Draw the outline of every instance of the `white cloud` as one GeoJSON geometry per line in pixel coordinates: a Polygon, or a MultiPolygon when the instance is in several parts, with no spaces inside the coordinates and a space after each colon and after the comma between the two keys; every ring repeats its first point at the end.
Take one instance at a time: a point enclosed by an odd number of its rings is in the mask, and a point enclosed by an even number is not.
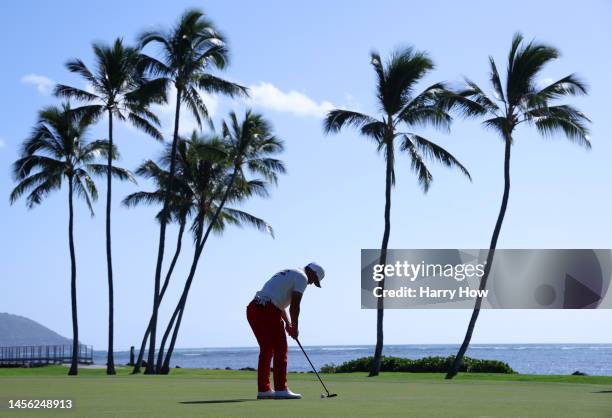
{"type": "Polygon", "coordinates": [[[280,112],[284,112],[293,114],[297,116],[316,117],[323,118],[327,112],[335,107],[331,102],[327,101],[317,102],[299,91],[293,90],[285,92],[268,82],[260,82],[249,87],[249,91],[250,99],[247,101],[254,105],[280,112]]]}
{"type": "Polygon", "coordinates": [[[20,81],[25,84],[27,84],[35,86],[39,93],[46,95],[50,94],[55,82],[49,78],[45,76],[32,73],[27,75],[23,76],[20,81]]]}
{"type": "MultiPolygon", "coordinates": [[[[284,92],[269,82],[259,82],[248,86],[250,98],[235,100],[225,97],[201,92],[201,96],[208,110],[210,116],[217,124],[219,117],[225,116],[218,114],[232,108],[236,104],[243,103],[247,105],[295,115],[301,117],[310,117],[323,118],[329,110],[337,107],[329,101],[317,102],[304,94],[295,90],[284,92]]],[[[151,109],[160,119],[162,126],[162,133],[167,140],[171,139],[173,131],[176,100],[176,90],[172,89],[168,95],[168,102],[163,105],[153,105],[151,109]]],[[[179,133],[184,136],[189,135],[195,130],[199,131],[197,122],[192,113],[183,103],[181,107],[181,116],[179,133]]],[[[357,109],[359,106],[350,95],[347,95],[344,108],[357,109]]],[[[203,130],[208,131],[208,124],[203,120],[203,130]]]]}

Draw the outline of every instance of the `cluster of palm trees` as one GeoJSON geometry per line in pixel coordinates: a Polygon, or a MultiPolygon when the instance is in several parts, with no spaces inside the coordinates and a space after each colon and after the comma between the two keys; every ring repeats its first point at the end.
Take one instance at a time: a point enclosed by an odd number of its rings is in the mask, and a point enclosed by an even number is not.
{"type": "MultiPolygon", "coordinates": [[[[60,84],[54,89],[57,97],[78,102],[77,108],[67,103],[42,109],[30,137],[23,142],[21,157],[14,163],[13,172],[18,184],[10,195],[11,203],[26,193],[28,207],[36,206],[50,193],[67,183],[68,191],[73,341],[78,342],[76,283],[76,260],[73,235],[74,196],[83,198],[92,213],[97,191],[92,175],[106,175],[106,251],[109,305],[107,374],[115,374],[113,351],[113,276],[111,230],[112,178],[135,181],[132,173],[113,164],[118,155],[113,134],[115,121],[127,122],[158,140],[163,140],[159,119],[151,109],[152,105],[166,103],[172,89],[176,91],[175,114],[172,138],[159,161],[147,160],[137,168],[136,174],[151,181],[156,189],[133,193],[123,200],[124,206],[158,205],[159,240],[155,269],[152,311],[143,336],[134,372],[139,372],[147,352],[145,374],[168,373],[170,360],[176,343],[188,296],[203,249],[211,233],[220,232],[228,225],[250,225],[272,234],[272,228],[262,219],[230,206],[255,196],[267,197],[269,188],[285,170],[282,162],[274,157],[283,150],[282,141],[275,137],[271,126],[262,115],[248,111],[241,118],[232,111],[217,133],[214,128],[201,92],[237,97],[249,95],[246,88],[213,75],[211,71],[227,67],[228,55],[225,39],[200,10],[187,10],[173,27],[165,31],[149,31],[140,35],[137,47],[125,46],[120,38],[111,45],[93,44],[95,63],[91,69],[78,58],[68,62],[66,69],[81,76],[87,84],[86,90],[60,84]],[[193,238],[192,262],[183,290],[158,346],[158,312],[181,252],[184,233],[188,225],[193,238]],[[167,224],[178,223],[175,251],[162,279],[167,224]],[[193,114],[200,128],[188,138],[179,137],[181,114],[184,109],[193,114]],[[87,141],[87,130],[105,116],[108,122],[108,140],[87,141]],[[147,55],[144,50],[150,43],[158,46],[158,56],[147,55]],[[211,125],[208,133],[202,131],[203,121],[211,125]]],[[[406,152],[423,191],[427,192],[433,179],[427,163],[432,160],[456,169],[470,180],[470,173],[450,152],[416,132],[417,128],[430,126],[449,131],[455,113],[465,117],[484,117],[484,126],[495,130],[505,143],[504,186],[501,206],[492,236],[486,267],[479,287],[486,286],[509,197],[510,181],[510,156],[516,127],[525,122],[545,136],[560,132],[576,143],[589,148],[587,117],[572,106],[555,104],[556,99],[586,93],[586,86],[573,74],[545,86],[539,86],[538,76],[543,66],[560,55],[554,47],[535,42],[526,43],[519,33],[513,37],[504,83],[491,57],[489,76],[494,91],[491,96],[468,78],[462,88],[452,88],[441,81],[418,91],[418,82],[435,67],[428,54],[409,48],[397,50],[384,62],[378,53],[371,53],[371,63],[376,73],[379,116],[339,109],[330,111],[324,121],[324,132],[333,134],[351,125],[373,141],[386,160],[384,226],[379,263],[385,264],[391,224],[391,198],[396,175],[395,168],[396,152],[406,152]]],[[[456,374],[470,342],[482,301],[478,298],[464,340],[447,377],[452,378],[456,374]]],[[[370,375],[378,375],[383,348],[383,300],[379,299],[377,313],[377,340],[370,375]]],[[[69,374],[77,374],[77,344],[73,344],[73,356],[69,374]]]]}
{"type": "MultiPolygon", "coordinates": [[[[532,41],[527,43],[518,32],[513,38],[508,58],[505,83],[499,73],[495,61],[490,57],[489,78],[493,88],[493,95],[489,95],[474,82],[466,78],[464,87],[452,89],[442,83],[435,83],[417,94],[415,87],[419,80],[434,68],[433,62],[425,53],[409,48],[395,51],[384,64],[378,53],[371,53],[371,63],[375,70],[377,82],[376,88],[378,105],[381,113],[376,117],[348,110],[337,109],[329,112],[324,123],[325,132],[334,133],[349,125],[358,129],[360,133],[373,141],[386,160],[384,226],[379,263],[385,265],[390,232],[391,196],[395,178],[395,158],[396,146],[408,155],[419,183],[426,193],[433,178],[426,164],[427,158],[455,168],[470,179],[470,173],[450,153],[433,142],[412,131],[416,127],[429,126],[449,130],[452,119],[450,111],[466,117],[484,117],[483,125],[496,131],[504,142],[504,187],[501,205],[490,243],[486,266],[480,284],[480,290],[486,287],[509,198],[510,184],[510,158],[515,129],[521,124],[531,125],[544,137],[559,132],[578,144],[590,149],[587,124],[589,120],[584,114],[572,106],[554,104],[557,99],[587,93],[586,85],[573,73],[545,86],[539,84],[538,76],[545,65],[560,56],[557,48],[532,41]]],[[[445,378],[451,379],[458,373],[464,355],[469,346],[482,303],[480,295],[476,301],[464,340],[445,378]]],[[[383,326],[384,300],[379,297],[377,308],[377,341],[369,375],[374,377],[379,373],[383,347],[383,326]]],[[[384,288],[384,278],[379,285],[384,288]]]]}
{"type": "MultiPolygon", "coordinates": [[[[219,132],[215,131],[201,92],[225,95],[231,97],[248,95],[246,88],[213,75],[210,70],[224,70],[228,60],[228,51],[223,37],[201,11],[193,9],[185,12],[174,27],[166,31],[152,31],[141,34],[137,47],[127,47],[120,38],[111,45],[93,44],[95,64],[91,69],[79,59],[68,61],[66,69],[83,77],[89,88],[84,89],[58,84],[54,92],[57,97],[76,101],[79,105],[73,108],[68,102],[41,110],[32,134],[23,144],[20,158],[14,163],[13,172],[17,185],[9,197],[12,203],[27,192],[27,206],[32,207],[42,202],[43,198],[67,182],[69,210],[69,242],[71,261],[71,288],[73,341],[78,343],[78,325],[76,287],[76,259],[73,234],[73,196],[84,198],[93,216],[93,204],[98,195],[92,175],[106,175],[106,250],[109,302],[107,374],[115,374],[113,335],[114,328],[113,279],[111,230],[112,178],[135,181],[132,172],[112,165],[118,156],[113,134],[115,120],[128,122],[157,140],[163,140],[159,119],[151,109],[152,104],[165,104],[172,88],[176,91],[175,115],[172,139],[159,163],[148,159],[135,172],[155,182],[156,190],[136,192],[123,199],[123,205],[156,204],[161,207],[157,217],[160,228],[154,283],[153,307],[134,372],[139,372],[149,342],[145,373],[167,373],[190,290],[202,252],[211,232],[219,233],[228,225],[251,225],[272,235],[272,228],[264,221],[246,212],[225,206],[242,202],[253,196],[267,197],[270,185],[275,185],[279,174],[286,172],[283,163],[274,157],[283,151],[282,141],[274,136],[272,125],[261,115],[248,110],[241,118],[232,111],[219,132]],[[183,235],[189,221],[194,243],[193,261],[180,298],[165,331],[161,344],[157,349],[158,311],[181,251],[183,235]],[[176,250],[161,283],[167,224],[174,221],[179,225],[176,250]],[[185,107],[195,117],[200,129],[189,138],[179,137],[181,110],[185,107]],[[87,142],[87,130],[105,116],[108,121],[108,139],[87,142]],[[150,44],[159,44],[159,57],[144,54],[143,49],[150,44]],[[202,133],[202,122],[210,124],[210,133],[202,133]]],[[[78,344],[74,343],[69,375],[78,374],[78,344]]]]}

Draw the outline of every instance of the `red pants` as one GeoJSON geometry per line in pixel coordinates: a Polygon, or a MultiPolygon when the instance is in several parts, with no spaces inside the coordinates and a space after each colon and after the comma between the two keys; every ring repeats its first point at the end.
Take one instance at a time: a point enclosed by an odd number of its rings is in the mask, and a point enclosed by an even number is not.
{"type": "Polygon", "coordinates": [[[270,364],[273,357],[274,361],[273,366],[274,382],[274,387],[276,391],[287,390],[287,355],[288,349],[284,326],[280,310],[269,301],[264,307],[253,301],[247,307],[247,318],[258,342],[260,349],[258,367],[258,392],[265,392],[270,390],[270,364]]]}

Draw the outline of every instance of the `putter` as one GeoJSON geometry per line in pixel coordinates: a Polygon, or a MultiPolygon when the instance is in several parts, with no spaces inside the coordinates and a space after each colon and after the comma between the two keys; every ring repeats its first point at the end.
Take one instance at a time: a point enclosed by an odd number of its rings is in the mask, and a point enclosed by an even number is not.
{"type": "Polygon", "coordinates": [[[295,338],[295,340],[299,346],[317,377],[327,394],[327,398],[335,397],[339,396],[335,393],[330,393],[329,391],[323,382],[320,376],[308,356],[300,342],[299,339],[295,338]]]}

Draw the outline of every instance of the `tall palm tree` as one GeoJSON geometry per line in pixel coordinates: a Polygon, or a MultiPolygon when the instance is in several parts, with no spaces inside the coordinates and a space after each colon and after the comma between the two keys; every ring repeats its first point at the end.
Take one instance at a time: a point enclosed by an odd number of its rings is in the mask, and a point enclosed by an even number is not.
{"type": "MultiPolygon", "coordinates": [[[[142,61],[143,69],[174,86],[176,93],[174,128],[169,171],[170,178],[162,211],[166,214],[174,185],[176,148],[178,143],[181,105],[186,104],[200,126],[203,118],[209,120],[207,109],[199,91],[225,94],[231,97],[246,94],[246,88],[212,75],[209,71],[212,68],[220,70],[224,69],[228,60],[228,53],[224,38],[215,28],[211,21],[205,18],[204,13],[196,9],[192,9],[185,12],[174,27],[168,31],[147,31],[140,36],[140,42],[143,47],[151,43],[160,44],[162,60],[146,55],[142,61]]],[[[167,216],[164,215],[160,224],[158,251],[154,282],[154,293],[148,357],[145,373],[155,373],[153,365],[156,346],[156,335],[161,275],[161,271],[163,262],[167,216]]],[[[141,364],[137,364],[134,373],[139,370],[141,364]]]]}
{"type": "MultiPolygon", "coordinates": [[[[175,185],[168,210],[170,220],[178,222],[179,226],[175,251],[160,291],[157,303],[161,304],[182,249],[182,239],[188,219],[192,214],[193,208],[193,199],[190,193],[190,189],[181,187],[188,183],[178,178],[175,185]]],[[[157,187],[153,192],[141,191],[130,194],[124,199],[123,204],[128,207],[133,207],[139,205],[163,205],[169,179],[169,171],[164,169],[151,160],[147,160],[136,170],[136,174],[154,181],[157,187]]],[[[177,148],[179,171],[181,173],[181,162],[188,161],[187,150],[193,151],[187,145],[188,141],[180,140],[177,148]]],[[[146,343],[151,331],[152,319],[150,319],[144,336],[141,342],[137,364],[142,364],[146,343]]],[[[167,166],[170,159],[171,150],[169,145],[162,161],[167,166]]],[[[207,147],[213,156],[215,153],[225,155],[222,150],[214,150],[212,145],[207,147]]],[[[194,131],[191,138],[192,144],[198,141],[197,133],[194,131]]],[[[156,216],[157,220],[161,222],[163,214],[163,208],[156,216]]]]}
{"type": "Polygon", "coordinates": [[[229,115],[229,122],[223,122],[222,133],[228,156],[224,164],[218,163],[215,168],[221,171],[220,176],[209,175],[203,189],[204,193],[200,202],[209,202],[199,210],[194,229],[196,233],[194,257],[182,294],[166,330],[162,344],[163,347],[172,331],[172,336],[167,353],[162,363],[163,349],[160,349],[157,366],[159,372],[168,374],[170,361],[178,335],[189,291],[194,278],[199,260],[210,233],[217,227],[222,227],[224,223],[238,224],[244,222],[255,226],[259,229],[271,232],[270,226],[247,213],[224,207],[227,201],[239,202],[255,194],[267,197],[267,183],[277,184],[278,176],[286,171],[283,162],[273,157],[284,149],[282,141],[274,136],[272,127],[263,116],[248,110],[241,121],[233,111],[229,115]],[[263,179],[246,180],[249,173],[258,176],[263,179]],[[205,232],[202,231],[206,221],[208,225],[205,232]]]}
{"type": "MultiPolygon", "coordinates": [[[[55,94],[60,97],[73,98],[88,103],[79,110],[87,112],[94,121],[106,113],[108,120],[108,138],[110,147],[114,147],[113,128],[114,117],[122,121],[128,121],[133,125],[159,140],[163,139],[161,133],[155,128],[160,124],[158,119],[148,108],[151,102],[159,103],[165,101],[165,80],[146,80],[139,71],[139,61],[140,55],[138,49],[124,46],[121,39],[116,39],[113,45],[94,44],[95,67],[93,72],[79,59],[70,60],[66,65],[68,70],[81,76],[92,87],[90,91],[60,84],[55,87],[55,94]]],[[[106,249],[109,305],[108,322],[107,374],[116,374],[114,363],[114,302],[111,239],[111,212],[112,188],[111,173],[108,169],[107,181],[106,216],[106,249]]],[[[112,154],[108,154],[107,167],[112,167],[112,154]]]]}
{"type": "MultiPolygon", "coordinates": [[[[494,59],[490,57],[490,72],[489,76],[493,89],[494,96],[487,95],[480,87],[470,80],[466,80],[467,88],[459,94],[471,101],[469,112],[478,109],[487,119],[483,121],[483,125],[498,132],[504,142],[504,188],[500,209],[494,228],[484,271],[479,288],[484,291],[492,267],[495,251],[508,204],[510,188],[510,165],[511,147],[514,141],[513,136],[516,128],[523,123],[534,127],[542,136],[550,136],[559,132],[565,135],[568,140],[590,149],[587,124],[589,120],[582,112],[569,105],[557,105],[552,102],[558,99],[587,93],[586,85],[573,73],[544,87],[538,85],[538,77],[545,65],[559,57],[559,51],[551,46],[535,42],[524,43],[522,34],[516,33],[513,38],[508,58],[505,87],[498,72],[494,59]]],[[[458,373],[464,355],[469,346],[482,303],[480,295],[476,301],[464,340],[445,378],[450,379],[458,373]]]]}
{"type": "MultiPolygon", "coordinates": [[[[447,112],[450,93],[443,83],[435,83],[419,93],[415,92],[416,83],[434,68],[434,64],[427,54],[410,48],[396,50],[384,64],[376,51],[371,54],[371,63],[375,70],[377,82],[377,101],[382,113],[376,117],[353,111],[337,109],[329,112],[324,123],[324,132],[329,133],[338,133],[343,127],[352,126],[359,129],[361,134],[374,140],[378,151],[384,152],[386,163],[385,189],[384,228],[379,264],[386,264],[387,253],[391,224],[391,194],[395,179],[394,167],[396,142],[399,141],[399,150],[407,153],[411,160],[411,167],[417,176],[418,181],[424,192],[428,191],[433,178],[426,164],[426,159],[436,160],[449,167],[455,167],[469,178],[469,172],[446,150],[420,135],[404,130],[427,125],[448,130],[452,119],[447,112]]],[[[383,345],[383,323],[384,305],[381,297],[377,303],[377,341],[369,376],[375,376],[379,374],[383,345]]],[[[384,288],[384,278],[379,285],[384,288]]]]}
{"type": "MultiPolygon", "coordinates": [[[[71,301],[73,333],[71,366],[68,375],[78,375],[78,327],[76,281],[76,259],[73,232],[74,209],[73,204],[74,195],[83,198],[93,216],[92,202],[97,199],[98,193],[90,174],[104,174],[109,169],[106,165],[94,163],[97,159],[110,154],[112,159],[117,156],[107,141],[87,142],[85,138],[91,119],[81,112],[75,112],[66,104],[61,107],[47,107],[39,112],[38,120],[30,137],[26,139],[22,146],[21,157],[13,165],[13,177],[19,182],[10,195],[11,204],[24,194],[29,192],[26,201],[29,208],[36,206],[50,193],[61,188],[65,180],[68,186],[68,232],[71,267],[71,301]]],[[[112,174],[121,179],[128,179],[132,176],[128,171],[111,166],[112,174]]]]}

